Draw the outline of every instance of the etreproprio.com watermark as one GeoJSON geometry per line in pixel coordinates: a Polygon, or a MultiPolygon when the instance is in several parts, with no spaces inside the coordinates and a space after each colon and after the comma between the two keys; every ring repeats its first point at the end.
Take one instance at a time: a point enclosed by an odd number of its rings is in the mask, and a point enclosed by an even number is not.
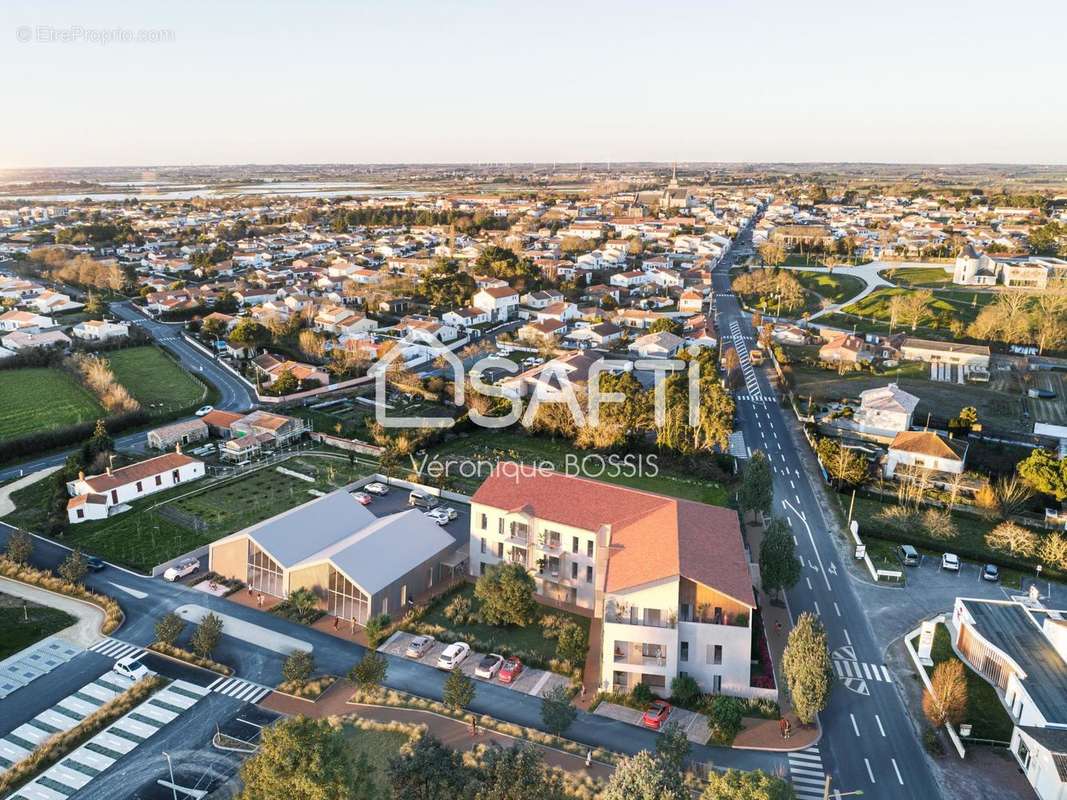
{"type": "Polygon", "coordinates": [[[95,45],[172,43],[176,41],[175,31],[168,29],[139,29],[120,27],[96,27],[76,25],[64,26],[42,25],[21,25],[16,28],[15,35],[17,42],[25,44],[91,44],[95,45]]]}

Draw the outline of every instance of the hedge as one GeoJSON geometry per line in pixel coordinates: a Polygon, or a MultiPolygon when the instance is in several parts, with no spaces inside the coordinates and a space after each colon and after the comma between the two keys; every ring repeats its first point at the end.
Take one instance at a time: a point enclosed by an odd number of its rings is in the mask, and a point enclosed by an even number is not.
{"type": "Polygon", "coordinates": [[[147,649],[169,657],[178,660],[227,676],[233,674],[233,669],[226,665],[208,658],[201,657],[180,647],[157,641],[149,645],[147,649]]]}
{"type": "Polygon", "coordinates": [[[67,581],[47,571],[13,561],[3,554],[0,558],[0,576],[21,582],[96,605],[105,612],[105,619],[100,632],[109,635],[123,623],[124,615],[117,601],[112,597],[95,592],[81,585],[67,581]]]}

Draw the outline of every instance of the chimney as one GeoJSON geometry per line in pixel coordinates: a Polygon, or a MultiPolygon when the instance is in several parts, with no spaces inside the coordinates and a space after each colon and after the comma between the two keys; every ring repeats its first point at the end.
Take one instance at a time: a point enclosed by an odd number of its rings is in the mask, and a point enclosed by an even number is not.
{"type": "Polygon", "coordinates": [[[181,445],[180,441],[179,443],[176,443],[175,450],[176,454],[181,454],[182,452],[181,445]]]}
{"type": "Polygon", "coordinates": [[[85,474],[83,470],[78,471],[78,479],[83,481],[85,478],[85,474]]]}

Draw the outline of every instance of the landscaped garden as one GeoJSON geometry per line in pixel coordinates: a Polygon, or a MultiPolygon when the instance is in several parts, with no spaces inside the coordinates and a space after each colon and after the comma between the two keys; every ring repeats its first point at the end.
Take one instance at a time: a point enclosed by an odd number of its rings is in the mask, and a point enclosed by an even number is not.
{"type": "Polygon", "coordinates": [[[44,430],[93,421],[105,413],[95,397],[70,374],[61,369],[48,367],[25,367],[0,371],[0,397],[4,398],[0,406],[0,441],[44,430]]]}
{"type": "Polygon", "coordinates": [[[0,593],[0,661],[41,640],[77,622],[76,618],[61,610],[29,602],[24,608],[22,599],[0,593]]]}
{"type": "Polygon", "coordinates": [[[831,274],[794,271],[793,274],[809,293],[809,298],[815,301],[805,303],[805,309],[812,312],[819,310],[821,298],[833,304],[839,304],[860,293],[866,286],[866,282],[860,278],[845,274],[831,274]]]}
{"type": "Polygon", "coordinates": [[[143,346],[112,351],[105,355],[118,382],[124,386],[146,411],[153,415],[162,415],[194,407],[207,401],[208,389],[160,349],[154,346],[143,346]]]}

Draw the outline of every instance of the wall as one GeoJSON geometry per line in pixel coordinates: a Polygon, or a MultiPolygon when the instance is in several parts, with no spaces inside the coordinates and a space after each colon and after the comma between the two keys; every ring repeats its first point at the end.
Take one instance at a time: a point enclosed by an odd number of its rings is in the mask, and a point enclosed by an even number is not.
{"type": "MultiPolygon", "coordinates": [[[[247,581],[248,546],[247,537],[242,536],[234,539],[224,540],[210,544],[208,553],[209,569],[224,577],[238,579],[242,581],[247,581]]],[[[156,574],[154,569],[152,574],[156,574]]]]}

